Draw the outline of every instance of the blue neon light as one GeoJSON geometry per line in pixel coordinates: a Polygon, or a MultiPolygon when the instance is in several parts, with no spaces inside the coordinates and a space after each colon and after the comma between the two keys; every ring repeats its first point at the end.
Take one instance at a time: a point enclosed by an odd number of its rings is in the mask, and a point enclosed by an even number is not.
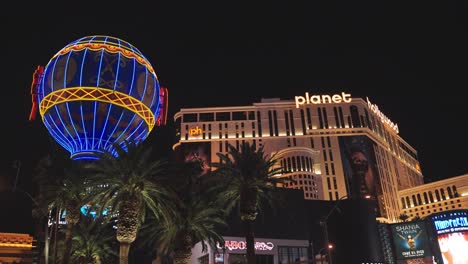
{"type": "MultiPolygon", "coordinates": [[[[44,76],[37,96],[40,103],[49,93],[55,93],[63,89],[85,87],[92,87],[115,90],[141,100],[153,113],[156,120],[158,119],[160,103],[158,80],[148,61],[142,63],[141,58],[146,59],[134,46],[122,40],[113,37],[103,36],[90,36],[81,38],[70,43],[48,62],[44,70],[44,76]],[[121,49],[127,49],[126,53],[122,53],[121,49]],[[153,93],[146,94],[149,90],[153,93]]],[[[113,147],[115,143],[120,144],[127,140],[143,141],[147,136],[150,130],[145,120],[129,109],[101,101],[79,101],[75,99],[52,106],[43,114],[43,121],[51,136],[70,153],[73,159],[96,159],[95,154],[106,150],[115,153],[113,147]]],[[[75,94],[70,96],[81,96],[75,94]]]]}

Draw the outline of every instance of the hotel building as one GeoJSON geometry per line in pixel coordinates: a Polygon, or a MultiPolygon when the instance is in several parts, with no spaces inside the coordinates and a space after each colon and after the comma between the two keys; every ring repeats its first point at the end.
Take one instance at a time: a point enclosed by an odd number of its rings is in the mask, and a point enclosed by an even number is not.
{"type": "Polygon", "coordinates": [[[398,192],[400,207],[401,205],[401,214],[405,214],[411,219],[415,217],[425,218],[427,216],[436,213],[452,210],[468,209],[468,173],[460,176],[450,178],[413,187],[408,189],[401,190],[398,192]]]}
{"type": "Polygon", "coordinates": [[[275,156],[286,171],[281,177],[295,180],[284,183],[284,187],[304,190],[304,199],[317,200],[338,200],[359,195],[362,198],[375,199],[378,207],[379,216],[383,221],[397,222],[401,206],[398,202],[398,191],[423,184],[423,176],[420,169],[416,150],[398,135],[398,126],[388,118],[368,99],[352,98],[350,94],[316,95],[306,94],[289,100],[284,100],[277,98],[263,99],[259,102],[248,106],[193,108],[182,108],[174,117],[178,139],[173,148],[187,159],[194,158],[205,159],[208,171],[210,162],[219,162],[216,153],[226,153],[228,144],[238,147],[245,141],[264,148],[265,154],[275,156]]]}

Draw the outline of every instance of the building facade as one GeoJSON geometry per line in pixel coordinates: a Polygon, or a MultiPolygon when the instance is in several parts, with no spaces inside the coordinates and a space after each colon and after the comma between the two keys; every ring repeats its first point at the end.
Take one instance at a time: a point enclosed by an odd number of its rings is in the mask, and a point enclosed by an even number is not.
{"type": "Polygon", "coordinates": [[[432,214],[452,210],[468,209],[468,173],[460,176],[450,178],[402,190],[398,191],[399,198],[399,202],[401,210],[401,214],[407,215],[410,219],[416,217],[424,218],[425,217],[432,214]]]}
{"type": "Polygon", "coordinates": [[[266,99],[248,106],[193,108],[182,108],[174,117],[179,141],[172,147],[187,159],[199,158],[206,162],[206,170],[210,169],[209,163],[220,161],[215,153],[227,153],[229,144],[237,147],[244,142],[263,147],[266,154],[276,155],[286,172],[279,177],[287,177],[293,180],[286,183],[284,187],[304,190],[304,199],[337,200],[359,195],[377,201],[379,215],[382,219],[392,222],[397,221],[400,209],[398,202],[398,191],[423,184],[423,176],[420,169],[416,150],[398,135],[398,126],[383,114],[375,104],[371,103],[369,99],[354,98],[345,93],[330,95],[311,95],[306,92],[304,96],[296,96],[291,100],[282,100],[278,98],[266,99]]]}

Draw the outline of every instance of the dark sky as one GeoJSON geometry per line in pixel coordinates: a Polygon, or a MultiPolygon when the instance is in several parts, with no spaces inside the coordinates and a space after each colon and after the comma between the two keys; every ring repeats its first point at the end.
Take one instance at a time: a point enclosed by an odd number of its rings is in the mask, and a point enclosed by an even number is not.
{"type": "Polygon", "coordinates": [[[2,70],[2,96],[1,109],[4,119],[2,131],[4,145],[2,167],[8,169],[14,159],[25,160],[32,155],[47,152],[48,140],[39,120],[32,124],[27,121],[31,105],[29,93],[32,74],[37,65],[45,65],[54,54],[71,41],[90,35],[110,35],[126,40],[138,48],[151,62],[160,80],[160,84],[169,88],[170,117],[182,107],[198,107],[247,105],[269,97],[291,99],[306,92],[329,94],[344,91],[355,97],[369,97],[399,128],[401,137],[418,151],[423,173],[428,179],[435,180],[467,173],[467,124],[466,91],[467,55],[466,28],[462,25],[463,8],[460,2],[445,1],[396,4],[391,1],[350,1],[301,4],[297,1],[285,1],[281,4],[256,6],[252,3],[244,6],[235,5],[233,1],[221,1],[217,4],[204,4],[194,0],[191,5],[172,0],[173,4],[155,4],[149,7],[118,6],[118,11],[69,7],[53,14],[40,13],[34,16],[18,15],[13,12],[2,12],[1,18],[2,29],[1,52],[3,57],[2,70]]]}

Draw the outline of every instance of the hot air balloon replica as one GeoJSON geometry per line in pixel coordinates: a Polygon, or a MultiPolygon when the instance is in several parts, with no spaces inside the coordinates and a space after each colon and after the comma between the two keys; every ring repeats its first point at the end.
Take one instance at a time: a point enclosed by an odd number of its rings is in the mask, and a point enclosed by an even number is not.
{"type": "Polygon", "coordinates": [[[70,43],[55,54],[45,67],[39,66],[34,74],[31,89],[33,108],[29,119],[34,119],[37,109],[45,126],[52,137],[70,153],[70,157],[75,160],[88,160],[97,159],[97,153],[107,151],[115,153],[114,144],[119,144],[124,147],[126,141],[133,141],[138,143],[144,140],[156,125],[164,125],[167,119],[167,108],[168,92],[166,88],[160,87],[158,79],[153,67],[148,60],[136,47],[121,39],[109,36],[86,36],[70,43]]]}

